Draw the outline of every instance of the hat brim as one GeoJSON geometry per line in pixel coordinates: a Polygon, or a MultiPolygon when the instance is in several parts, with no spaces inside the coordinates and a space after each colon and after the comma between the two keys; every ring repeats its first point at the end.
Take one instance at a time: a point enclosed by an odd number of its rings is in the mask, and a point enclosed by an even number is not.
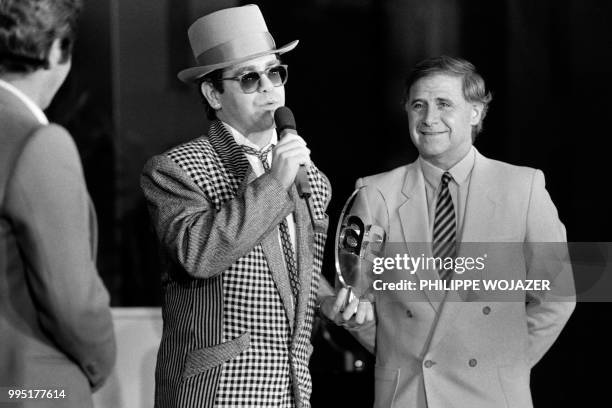
{"type": "Polygon", "coordinates": [[[179,80],[186,83],[190,83],[213,71],[241,63],[248,60],[271,54],[282,54],[292,50],[297,46],[299,40],[295,40],[279,48],[247,56],[243,58],[228,61],[221,63],[211,65],[191,67],[180,71],[177,76],[179,80]]]}

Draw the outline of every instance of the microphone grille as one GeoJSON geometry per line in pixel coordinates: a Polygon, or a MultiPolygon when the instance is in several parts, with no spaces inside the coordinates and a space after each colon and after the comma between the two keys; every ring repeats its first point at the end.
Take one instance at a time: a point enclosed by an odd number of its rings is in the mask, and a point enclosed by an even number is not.
{"type": "Polygon", "coordinates": [[[291,110],[288,107],[282,106],[275,110],[274,118],[277,129],[279,133],[286,129],[296,129],[296,125],[294,116],[291,110]]]}

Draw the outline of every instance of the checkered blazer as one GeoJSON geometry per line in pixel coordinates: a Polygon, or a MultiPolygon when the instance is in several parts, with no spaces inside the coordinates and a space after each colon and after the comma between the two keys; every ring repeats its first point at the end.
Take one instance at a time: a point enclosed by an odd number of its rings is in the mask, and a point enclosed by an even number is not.
{"type": "Polygon", "coordinates": [[[163,278],[163,332],[156,368],[156,407],[227,407],[244,406],[309,407],[311,384],[308,363],[312,349],[310,342],[314,306],[318,291],[328,219],[325,210],[331,196],[330,182],[313,164],[308,171],[312,192],[311,199],[316,226],[313,231],[305,203],[298,197],[294,186],[288,193],[269,173],[256,178],[243,152],[220,121],[213,121],[207,136],[190,141],[150,160],[143,170],[142,185],[167,266],[163,278]],[[301,284],[299,298],[294,302],[278,236],[278,224],[292,211],[296,221],[296,254],[301,284]]]}

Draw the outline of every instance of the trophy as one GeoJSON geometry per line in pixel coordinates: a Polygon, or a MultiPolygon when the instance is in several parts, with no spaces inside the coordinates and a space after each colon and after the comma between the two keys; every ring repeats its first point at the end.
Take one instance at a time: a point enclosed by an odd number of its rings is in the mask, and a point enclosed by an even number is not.
{"type": "Polygon", "coordinates": [[[370,186],[362,186],[353,192],[344,205],[337,228],[335,240],[335,264],[337,279],[340,285],[348,290],[347,296],[343,308],[356,297],[368,301],[373,301],[372,284],[374,279],[373,264],[375,258],[383,255],[386,238],[389,230],[388,223],[388,210],[383,195],[377,188],[370,186]],[[373,213],[371,209],[377,209],[373,213]]]}

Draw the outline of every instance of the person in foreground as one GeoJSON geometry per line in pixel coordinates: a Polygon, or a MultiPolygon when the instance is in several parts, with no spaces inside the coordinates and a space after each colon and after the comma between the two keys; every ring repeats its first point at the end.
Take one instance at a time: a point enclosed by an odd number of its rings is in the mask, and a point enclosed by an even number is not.
{"type": "Polygon", "coordinates": [[[295,134],[289,134],[280,139],[275,130],[274,112],[285,103],[286,66],[281,63],[279,55],[292,50],[298,41],[277,48],[256,5],[219,10],[199,18],[189,28],[189,40],[199,66],[180,71],[179,78],[184,82],[196,84],[203,98],[211,124],[207,134],[152,158],[145,166],[141,183],[167,267],[163,275],[163,333],[157,361],[155,407],[224,407],[247,406],[308,407],[312,387],[308,366],[312,348],[310,339],[317,293],[331,294],[331,290],[320,275],[328,220],[325,211],[331,196],[329,181],[310,161],[310,152],[302,138],[295,134]],[[294,183],[300,165],[306,166],[312,192],[313,228],[305,202],[298,196],[294,183]]]}
{"type": "Polygon", "coordinates": [[[115,341],[109,303],[109,296],[96,270],[97,231],[95,212],[88,194],[76,146],[66,130],[48,121],[43,111],[49,104],[69,72],[77,17],[81,8],[81,0],[0,0],[0,388],[3,392],[0,401],[9,402],[9,406],[87,407],[93,406],[91,393],[99,388],[110,373],[115,360],[115,341]],[[9,398],[9,390],[25,390],[27,399],[9,398]],[[44,401],[32,396],[30,391],[49,389],[44,401]]]}
{"type": "MultiPolygon", "coordinates": [[[[565,229],[546,190],[543,173],[536,169],[515,166],[484,157],[472,144],[480,131],[491,97],[475,67],[466,60],[442,56],[421,61],[406,79],[405,104],[411,138],[420,153],[416,161],[385,173],[359,179],[356,186],[367,186],[382,193],[384,201],[369,197],[372,213],[389,214],[388,246],[395,245],[409,256],[460,259],[473,243],[490,251],[482,272],[466,272],[462,277],[454,269],[418,270],[413,274],[398,268],[383,272],[387,281],[403,279],[418,281],[434,279],[450,284],[454,280],[479,276],[491,279],[531,279],[537,276],[552,276],[550,291],[530,290],[515,292],[512,299],[489,298],[477,291],[446,289],[374,290],[374,320],[360,318],[361,325],[352,327],[353,334],[376,355],[375,380],[375,407],[482,408],[506,407],[531,408],[530,371],[554,343],[575,307],[575,293],[571,268],[564,258],[567,249],[565,229]],[[528,244],[534,251],[517,253],[511,243],[528,244]]],[[[330,318],[338,319],[338,311],[345,295],[343,290],[336,298],[335,308],[324,308],[330,318]]],[[[354,309],[343,315],[342,319],[351,318],[354,309]]]]}

